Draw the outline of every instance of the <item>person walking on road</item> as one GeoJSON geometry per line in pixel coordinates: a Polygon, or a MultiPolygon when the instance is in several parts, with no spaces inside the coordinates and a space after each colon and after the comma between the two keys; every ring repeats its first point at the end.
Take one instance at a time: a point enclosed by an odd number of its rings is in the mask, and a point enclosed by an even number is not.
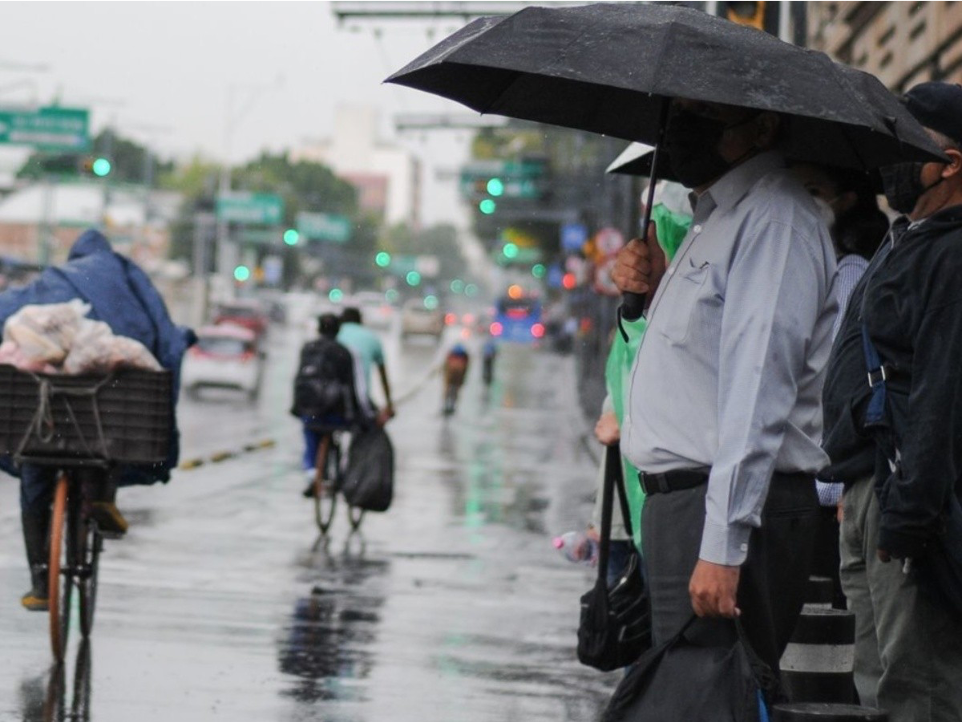
{"type": "Polygon", "coordinates": [[[364,326],[360,309],[353,307],[346,307],[341,314],[341,324],[337,336],[337,341],[347,347],[360,359],[363,369],[364,388],[371,390],[371,367],[377,368],[385,400],[385,408],[378,412],[379,423],[383,425],[387,420],[394,417],[395,413],[386,367],[385,355],[381,341],[375,333],[364,326]]]}
{"type": "Polygon", "coordinates": [[[850,607],[856,616],[855,681],[862,703],[887,709],[891,722],[956,722],[962,718],[962,609],[952,609],[930,577],[920,576],[944,550],[944,533],[962,497],[962,285],[962,86],[931,81],[914,87],[905,95],[905,105],[947,155],[943,162],[907,163],[881,169],[888,205],[901,213],[855,290],[833,347],[824,391],[825,443],[832,464],[823,475],[845,484],[841,526],[841,582],[850,607]],[[880,436],[863,426],[881,377],[888,433],[880,436]],[[869,384],[868,343],[876,349],[884,371],[869,384]]]}
{"type": "Polygon", "coordinates": [[[469,362],[469,355],[462,343],[457,343],[451,349],[445,358],[443,364],[443,414],[447,416],[453,414],[455,410],[460,390],[465,380],[469,362]]]}
{"type": "Polygon", "coordinates": [[[829,233],[811,196],[786,167],[778,144],[787,133],[778,114],[733,106],[675,99],[664,139],[675,177],[693,191],[693,223],[668,269],[659,268],[650,247],[656,239],[634,240],[619,252],[612,276],[622,292],[648,294],[647,328],[639,349],[625,399],[622,451],[641,472],[646,497],[642,514],[642,541],[650,590],[654,643],[672,638],[695,612],[700,617],[740,617],[755,652],[775,671],[802,607],[818,515],[814,476],[828,461],[818,442],[821,436],[819,400],[836,308],[833,292],[835,257],[829,233]]]}

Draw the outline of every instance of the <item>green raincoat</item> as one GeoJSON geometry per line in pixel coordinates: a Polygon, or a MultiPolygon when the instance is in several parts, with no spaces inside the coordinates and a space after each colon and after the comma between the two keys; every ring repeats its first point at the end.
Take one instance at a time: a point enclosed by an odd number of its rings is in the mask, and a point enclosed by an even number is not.
{"type": "MultiPolygon", "coordinates": [[[[616,330],[605,368],[606,387],[613,404],[618,423],[622,425],[629,379],[635,357],[646,329],[647,321],[643,317],[633,321],[622,320],[621,325],[628,339],[616,330]]],[[[662,203],[652,207],[652,219],[656,226],[656,236],[670,263],[683,240],[691,223],[691,217],[669,211],[662,203]]],[[[641,550],[641,510],[644,500],[644,493],[641,486],[639,472],[622,456],[623,466],[635,545],[641,550]]]]}

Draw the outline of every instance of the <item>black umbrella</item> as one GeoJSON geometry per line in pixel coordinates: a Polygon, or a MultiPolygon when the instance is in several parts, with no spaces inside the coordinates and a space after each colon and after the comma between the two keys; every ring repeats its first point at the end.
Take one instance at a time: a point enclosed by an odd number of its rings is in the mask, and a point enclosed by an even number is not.
{"type": "Polygon", "coordinates": [[[658,145],[667,117],[668,99],[677,98],[722,103],[781,113],[788,117],[791,156],[812,162],[866,169],[901,161],[942,159],[940,151],[923,130],[878,80],[835,63],[825,55],[783,42],[770,35],[685,7],[644,3],[597,4],[560,8],[529,7],[505,18],[480,18],[453,34],[386,80],[450,98],[478,111],[563,126],[658,145]]]}
{"type": "Polygon", "coordinates": [[[873,76],[833,62],[825,54],[785,43],[767,34],[688,8],[659,4],[601,3],[583,6],[559,8],[528,7],[508,17],[480,18],[452,35],[385,80],[453,99],[477,111],[536,121],[655,144],[658,140],[663,98],[684,98],[773,111],[789,115],[794,146],[789,151],[795,157],[842,166],[869,168],[901,161],[942,159],[939,149],[890,92],[873,76]]]}

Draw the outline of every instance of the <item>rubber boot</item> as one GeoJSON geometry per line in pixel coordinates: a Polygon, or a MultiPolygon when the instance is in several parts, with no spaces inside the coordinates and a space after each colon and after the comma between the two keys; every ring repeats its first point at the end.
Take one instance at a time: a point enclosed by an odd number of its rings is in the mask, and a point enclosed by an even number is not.
{"type": "Polygon", "coordinates": [[[21,517],[26,554],[31,576],[32,587],[21,599],[22,606],[30,611],[47,611],[49,607],[48,578],[48,546],[49,516],[42,514],[34,514],[22,512],[21,517]]]}

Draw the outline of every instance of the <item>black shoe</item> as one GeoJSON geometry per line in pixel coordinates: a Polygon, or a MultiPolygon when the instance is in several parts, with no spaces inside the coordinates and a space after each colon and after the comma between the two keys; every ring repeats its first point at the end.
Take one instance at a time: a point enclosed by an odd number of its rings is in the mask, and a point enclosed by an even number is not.
{"type": "Polygon", "coordinates": [[[49,611],[49,605],[48,576],[46,566],[31,567],[31,571],[32,589],[20,598],[22,606],[29,611],[49,611]]]}

